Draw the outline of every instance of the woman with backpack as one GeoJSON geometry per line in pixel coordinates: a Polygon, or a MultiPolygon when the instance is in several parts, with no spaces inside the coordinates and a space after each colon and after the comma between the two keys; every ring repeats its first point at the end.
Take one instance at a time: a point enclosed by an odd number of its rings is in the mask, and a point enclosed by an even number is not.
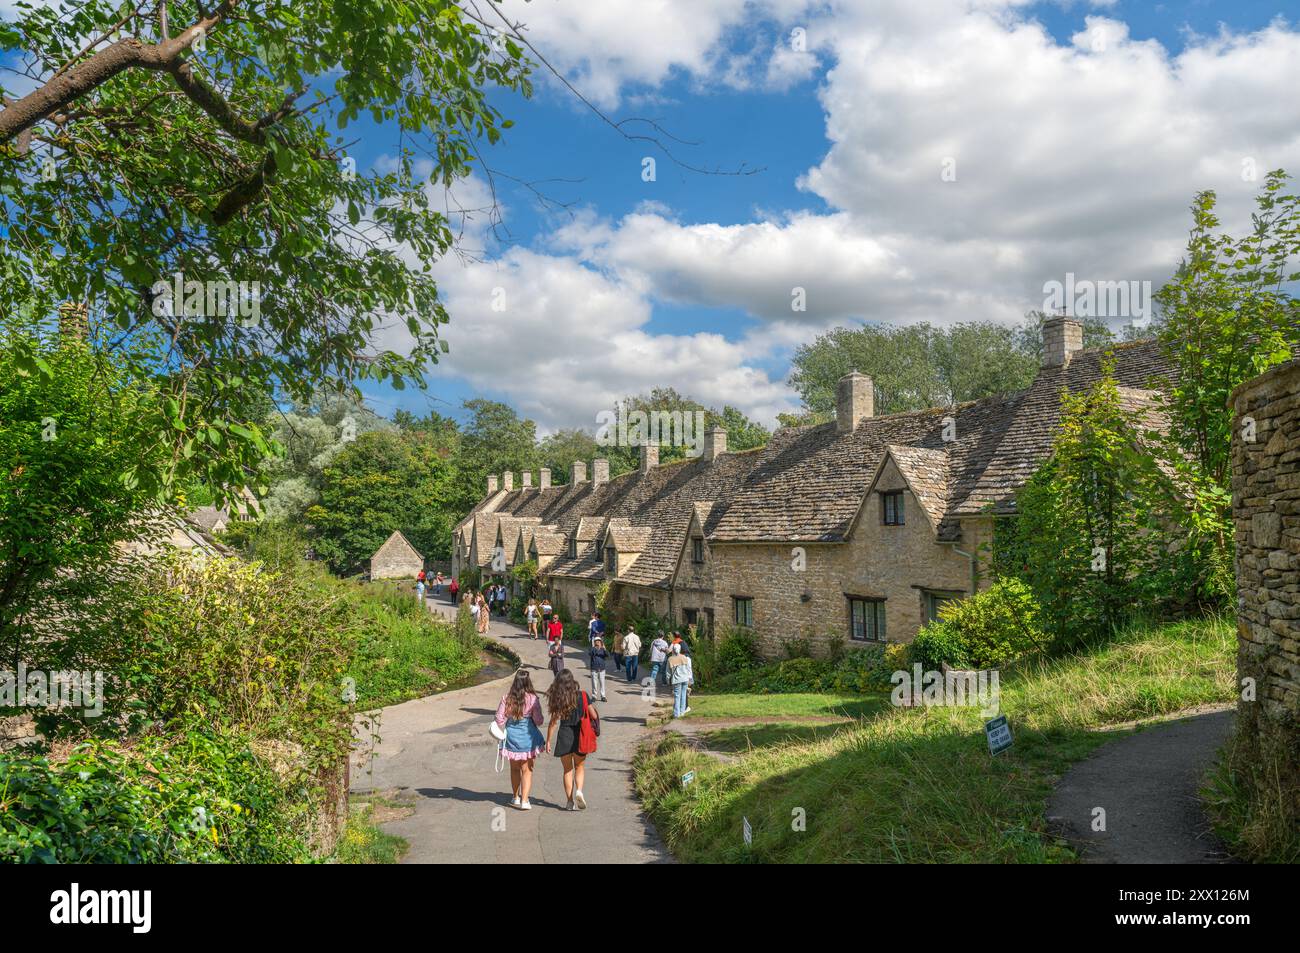
{"type": "Polygon", "coordinates": [[[586,756],[596,750],[599,731],[599,714],[590,704],[590,699],[586,692],[580,690],[572,673],[566,669],[559,672],[547,694],[548,708],[550,719],[547,730],[546,749],[560,758],[563,768],[563,783],[568,802],[567,810],[586,809],[587,803],[582,789],[585,776],[584,762],[586,756]]]}
{"type": "Polygon", "coordinates": [[[535,758],[545,749],[546,743],[540,729],[544,719],[541,704],[533,687],[529,673],[522,669],[516,672],[510,689],[500,702],[495,719],[497,727],[504,730],[501,751],[510,764],[513,797],[512,805],[522,810],[531,810],[529,798],[535,758]]]}

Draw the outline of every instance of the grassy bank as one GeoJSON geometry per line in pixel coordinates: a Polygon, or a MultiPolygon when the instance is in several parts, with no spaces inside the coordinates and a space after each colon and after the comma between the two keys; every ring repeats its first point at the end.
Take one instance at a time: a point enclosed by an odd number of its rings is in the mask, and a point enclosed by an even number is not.
{"type": "Polygon", "coordinates": [[[405,588],[399,589],[391,583],[346,583],[338,583],[348,588],[354,608],[357,638],[348,674],[356,681],[357,709],[364,710],[391,705],[438,692],[473,675],[480,667],[484,641],[471,631],[458,631],[456,626],[431,613],[405,588]]]}
{"type": "Polygon", "coordinates": [[[853,711],[845,696],[702,695],[692,699],[692,718],[771,718],[761,729],[724,727],[705,734],[705,744],[737,753],[727,763],[693,748],[673,733],[649,742],[636,757],[636,789],[667,843],[679,860],[702,862],[1057,862],[1073,860],[1073,852],[1047,830],[1042,811],[1054,780],[1069,765],[1115,735],[1099,729],[1233,698],[1235,637],[1230,623],[1202,621],[1132,629],[1103,649],[1050,662],[1026,662],[1002,672],[1002,705],[1015,733],[1015,747],[995,758],[988,753],[977,708],[893,708],[874,696],[860,696],[854,722],[837,725],[782,724],[780,718],[853,711]],[[753,826],[753,847],[742,844],[742,816],[753,826]],[[680,776],[694,769],[694,784],[682,791],[680,776]]]}

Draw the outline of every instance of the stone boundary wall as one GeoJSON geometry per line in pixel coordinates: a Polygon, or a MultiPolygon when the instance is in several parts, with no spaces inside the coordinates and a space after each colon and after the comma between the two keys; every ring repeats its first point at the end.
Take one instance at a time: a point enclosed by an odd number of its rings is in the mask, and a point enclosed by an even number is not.
{"type": "Polygon", "coordinates": [[[1293,780],[1300,776],[1300,361],[1291,361],[1239,386],[1230,397],[1233,410],[1232,490],[1238,595],[1238,677],[1254,680],[1255,702],[1243,698],[1238,707],[1239,739],[1251,757],[1277,764],[1293,780]]]}

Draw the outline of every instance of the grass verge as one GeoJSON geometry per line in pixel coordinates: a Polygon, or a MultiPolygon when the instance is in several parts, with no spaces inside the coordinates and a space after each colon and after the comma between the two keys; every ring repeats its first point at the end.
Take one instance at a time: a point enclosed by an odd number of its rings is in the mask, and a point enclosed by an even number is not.
{"type": "Polygon", "coordinates": [[[1074,852],[1048,830],[1042,812],[1054,781],[1068,766],[1116,735],[1102,728],[1234,698],[1234,629],[1227,621],[1212,619],[1130,629],[1105,647],[1063,659],[1025,662],[1001,673],[1002,705],[1015,733],[1015,747],[994,758],[989,755],[976,708],[892,708],[870,695],[857,700],[869,709],[852,727],[810,737],[776,737],[800,726],[778,724],[783,715],[846,711],[843,696],[693,696],[693,716],[770,718],[775,724],[766,738],[726,764],[699,751],[673,733],[655,737],[640,750],[635,763],[637,792],[671,850],[680,860],[698,862],[1069,862],[1074,852]],[[753,826],[753,846],[742,843],[742,816],[753,826]],[[683,791],[680,776],[693,769],[696,780],[683,791]]]}
{"type": "Polygon", "coordinates": [[[385,833],[378,825],[382,820],[403,816],[410,810],[399,804],[380,797],[351,795],[349,799],[349,817],[333,861],[342,864],[395,864],[410,846],[404,838],[385,833]]]}

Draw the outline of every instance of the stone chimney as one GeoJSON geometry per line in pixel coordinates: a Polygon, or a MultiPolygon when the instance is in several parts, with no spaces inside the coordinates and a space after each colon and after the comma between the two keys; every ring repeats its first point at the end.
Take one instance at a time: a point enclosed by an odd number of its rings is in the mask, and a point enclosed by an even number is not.
{"type": "Polygon", "coordinates": [[[640,472],[645,473],[658,466],[659,452],[659,444],[647,442],[642,444],[640,450],[640,461],[639,468],[640,472]]]}
{"type": "Polygon", "coordinates": [[[542,490],[549,489],[551,485],[551,469],[544,467],[539,469],[539,489],[542,490]]]}
{"type": "Polygon", "coordinates": [[[862,420],[874,416],[874,383],[870,376],[854,371],[841,378],[837,383],[836,412],[837,432],[842,433],[852,432],[862,420]]]}
{"type": "Polygon", "coordinates": [[[703,457],[708,462],[713,462],[722,454],[727,452],[727,432],[725,428],[715,425],[704,434],[703,457]]]}
{"type": "Polygon", "coordinates": [[[597,486],[609,482],[609,462],[607,458],[599,458],[592,461],[592,479],[593,485],[597,486]]]}
{"type": "Polygon", "coordinates": [[[487,478],[487,491],[488,495],[494,495],[498,490],[498,477],[493,474],[489,474],[487,478]]]}
{"type": "Polygon", "coordinates": [[[502,481],[504,489],[508,492],[513,491],[513,472],[507,471],[502,474],[502,481]]]}
{"type": "Polygon", "coordinates": [[[571,485],[585,482],[587,477],[585,461],[574,461],[571,466],[571,485]]]}
{"type": "Polygon", "coordinates": [[[521,488],[526,489],[532,489],[532,475],[531,470],[527,471],[523,471],[521,475],[521,488]]]}
{"type": "Polygon", "coordinates": [[[1043,349],[1042,360],[1042,367],[1062,367],[1068,365],[1072,355],[1083,348],[1083,331],[1082,324],[1073,318],[1062,315],[1054,315],[1044,319],[1042,326],[1043,349]]]}

